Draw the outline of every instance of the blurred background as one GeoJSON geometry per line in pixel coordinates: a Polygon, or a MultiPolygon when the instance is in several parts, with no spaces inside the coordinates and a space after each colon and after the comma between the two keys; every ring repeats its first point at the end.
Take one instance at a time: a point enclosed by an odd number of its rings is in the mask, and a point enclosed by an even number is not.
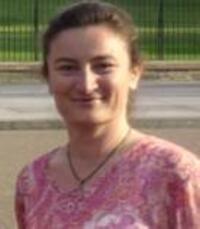
{"type": "MultiPolygon", "coordinates": [[[[199,18],[200,6],[199,0],[117,0],[109,1],[110,2],[120,5],[129,11],[133,16],[135,22],[138,26],[140,39],[140,47],[145,57],[152,60],[196,60],[200,58],[200,46],[199,42],[200,36],[200,22],[199,18]]],[[[0,0],[0,61],[39,61],[41,56],[39,41],[42,33],[50,17],[60,10],[65,5],[75,1],[57,0],[0,0]]]]}

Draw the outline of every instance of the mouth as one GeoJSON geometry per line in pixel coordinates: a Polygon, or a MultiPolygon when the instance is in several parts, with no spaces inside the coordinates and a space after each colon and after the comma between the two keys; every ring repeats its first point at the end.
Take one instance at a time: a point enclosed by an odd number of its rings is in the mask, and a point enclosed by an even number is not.
{"type": "Polygon", "coordinates": [[[72,98],[72,101],[76,103],[85,104],[94,104],[100,101],[102,101],[102,98],[98,98],[88,97],[82,97],[80,98],[72,98]]]}
{"type": "Polygon", "coordinates": [[[84,103],[84,101],[88,102],[89,101],[102,100],[102,98],[100,97],[73,97],[72,100],[75,101],[83,101],[84,103]]]}

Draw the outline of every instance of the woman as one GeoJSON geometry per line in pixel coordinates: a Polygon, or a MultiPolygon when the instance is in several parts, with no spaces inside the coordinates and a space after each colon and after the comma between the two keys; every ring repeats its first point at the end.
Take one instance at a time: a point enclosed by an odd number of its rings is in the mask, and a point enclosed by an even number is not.
{"type": "Polygon", "coordinates": [[[130,18],[126,13],[112,5],[101,2],[86,1],[69,7],[51,21],[43,39],[43,53],[44,59],[43,72],[55,101],[56,107],[63,119],[68,133],[69,139],[65,146],[59,147],[39,158],[24,168],[18,177],[16,195],[16,212],[19,228],[37,229],[98,228],[173,229],[173,228],[190,229],[200,228],[200,185],[200,167],[199,160],[185,149],[155,137],[146,135],[131,128],[127,121],[126,111],[129,89],[136,90],[142,69],[141,62],[137,51],[136,34],[130,18]]]}

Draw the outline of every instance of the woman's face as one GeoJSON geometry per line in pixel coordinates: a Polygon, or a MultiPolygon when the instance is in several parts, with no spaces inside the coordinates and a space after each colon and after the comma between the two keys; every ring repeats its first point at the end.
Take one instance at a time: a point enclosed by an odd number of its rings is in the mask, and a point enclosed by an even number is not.
{"type": "Polygon", "coordinates": [[[136,87],[139,76],[139,71],[131,69],[131,65],[125,41],[121,37],[105,26],[91,26],[66,30],[58,34],[51,44],[47,61],[49,75],[48,77],[50,90],[54,97],[57,108],[66,123],[95,124],[108,122],[116,120],[119,121],[126,117],[126,109],[129,87],[130,83],[136,87]]]}

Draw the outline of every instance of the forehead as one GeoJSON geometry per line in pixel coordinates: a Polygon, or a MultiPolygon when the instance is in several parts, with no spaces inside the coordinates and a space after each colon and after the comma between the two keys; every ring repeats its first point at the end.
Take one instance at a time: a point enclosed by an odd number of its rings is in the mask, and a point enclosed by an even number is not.
{"type": "Polygon", "coordinates": [[[116,33],[111,29],[106,26],[102,25],[97,26],[90,26],[70,29],[64,30],[57,35],[51,43],[50,48],[50,54],[57,55],[72,55],[81,57],[82,54],[83,58],[86,55],[96,55],[111,54],[119,56],[120,55],[127,55],[127,46],[125,41],[120,35],[116,33]]]}

